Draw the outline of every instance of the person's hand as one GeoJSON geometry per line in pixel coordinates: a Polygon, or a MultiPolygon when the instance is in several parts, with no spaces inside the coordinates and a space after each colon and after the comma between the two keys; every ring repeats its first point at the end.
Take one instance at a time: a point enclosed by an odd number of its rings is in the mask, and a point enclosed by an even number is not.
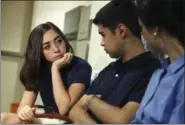
{"type": "Polygon", "coordinates": [[[84,96],[80,99],[80,104],[87,112],[86,107],[88,100],[88,95],[84,94],[86,95],[82,95],[84,96]]]}
{"type": "Polygon", "coordinates": [[[53,67],[58,69],[62,68],[71,63],[71,61],[73,57],[72,53],[65,53],[63,57],[53,62],[52,67],[53,69],[53,67]]]}
{"type": "Polygon", "coordinates": [[[89,105],[93,98],[96,98],[101,99],[102,96],[99,94],[95,95],[87,95],[85,100],[84,103],[84,107],[87,111],[89,106],[89,105]]]}
{"type": "Polygon", "coordinates": [[[87,100],[90,101],[95,97],[99,99],[103,98],[102,97],[102,95],[98,94],[96,95],[88,95],[87,99],[88,98],[87,100]]]}
{"type": "Polygon", "coordinates": [[[31,107],[27,105],[25,106],[21,109],[19,111],[17,114],[19,118],[23,121],[33,121],[35,117],[34,113],[35,115],[35,108],[31,108],[31,107]]]}

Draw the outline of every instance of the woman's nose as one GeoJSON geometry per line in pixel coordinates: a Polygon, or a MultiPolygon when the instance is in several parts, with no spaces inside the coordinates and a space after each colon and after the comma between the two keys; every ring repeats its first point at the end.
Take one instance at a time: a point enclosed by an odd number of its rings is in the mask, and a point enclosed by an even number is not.
{"type": "Polygon", "coordinates": [[[53,51],[56,52],[54,53],[59,52],[60,49],[59,48],[57,45],[53,44],[53,51]]]}

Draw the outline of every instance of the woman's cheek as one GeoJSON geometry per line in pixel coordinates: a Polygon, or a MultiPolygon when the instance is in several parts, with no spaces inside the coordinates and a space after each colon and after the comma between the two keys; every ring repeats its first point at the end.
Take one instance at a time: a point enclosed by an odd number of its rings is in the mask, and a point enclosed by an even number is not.
{"type": "Polygon", "coordinates": [[[60,45],[59,47],[60,51],[62,54],[66,53],[66,48],[64,46],[60,45]]]}

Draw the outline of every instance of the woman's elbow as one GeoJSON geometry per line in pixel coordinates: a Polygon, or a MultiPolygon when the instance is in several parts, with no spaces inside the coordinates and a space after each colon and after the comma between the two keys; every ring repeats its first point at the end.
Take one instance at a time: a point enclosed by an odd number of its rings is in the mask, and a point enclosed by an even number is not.
{"type": "Polygon", "coordinates": [[[68,113],[70,109],[70,104],[68,103],[64,103],[60,106],[58,106],[59,111],[60,115],[64,115],[68,114],[68,113]]]}
{"type": "Polygon", "coordinates": [[[61,105],[59,108],[59,113],[62,115],[68,115],[70,111],[74,105],[70,100],[66,100],[60,103],[61,105]]]}

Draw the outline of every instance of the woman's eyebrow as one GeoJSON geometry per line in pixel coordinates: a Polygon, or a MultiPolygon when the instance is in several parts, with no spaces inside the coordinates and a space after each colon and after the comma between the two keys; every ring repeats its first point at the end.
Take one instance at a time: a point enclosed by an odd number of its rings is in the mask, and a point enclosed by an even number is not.
{"type": "MultiPolygon", "coordinates": [[[[61,37],[59,35],[57,36],[51,41],[53,41],[54,39],[54,41],[59,38],[61,37]]],[[[52,42],[50,41],[46,41],[48,42],[44,42],[43,45],[49,44],[49,42],[52,42]]]]}

